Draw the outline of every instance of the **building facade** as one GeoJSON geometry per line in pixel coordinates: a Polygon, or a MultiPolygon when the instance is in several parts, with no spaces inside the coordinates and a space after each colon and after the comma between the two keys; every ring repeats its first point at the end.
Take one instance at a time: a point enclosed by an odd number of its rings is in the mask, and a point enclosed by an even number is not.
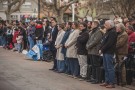
{"type": "MultiPolygon", "coordinates": [[[[11,20],[19,20],[19,21],[23,19],[24,20],[25,18],[26,21],[30,19],[31,18],[36,18],[37,16],[38,8],[37,10],[38,6],[37,3],[33,0],[26,0],[26,2],[21,6],[20,11],[18,11],[14,13],[11,14],[11,20]]],[[[5,10],[7,7],[7,3],[6,2],[4,3],[0,3],[0,17],[5,20],[6,20],[6,17],[5,10]]]]}

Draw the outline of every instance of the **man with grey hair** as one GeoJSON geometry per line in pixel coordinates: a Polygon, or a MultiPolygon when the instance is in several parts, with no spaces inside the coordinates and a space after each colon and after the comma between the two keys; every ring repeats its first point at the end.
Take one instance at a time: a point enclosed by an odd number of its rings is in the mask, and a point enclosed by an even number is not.
{"type": "Polygon", "coordinates": [[[119,71],[118,69],[119,72],[117,76],[119,77],[117,77],[118,83],[119,85],[124,86],[126,85],[126,72],[125,65],[123,61],[123,59],[126,55],[127,57],[128,51],[128,34],[126,33],[126,29],[124,25],[121,23],[120,23],[116,25],[116,31],[118,35],[117,39],[116,50],[116,60],[119,66],[119,71]]]}
{"type": "Polygon", "coordinates": [[[115,86],[114,87],[115,79],[115,75],[114,64],[114,60],[113,56],[114,58],[115,48],[116,50],[117,35],[115,28],[114,22],[111,20],[107,20],[104,25],[106,29],[106,33],[103,37],[101,41],[101,46],[99,52],[100,55],[102,52],[103,56],[103,65],[105,72],[105,82],[99,86],[103,86],[107,88],[114,88],[115,86]]]}

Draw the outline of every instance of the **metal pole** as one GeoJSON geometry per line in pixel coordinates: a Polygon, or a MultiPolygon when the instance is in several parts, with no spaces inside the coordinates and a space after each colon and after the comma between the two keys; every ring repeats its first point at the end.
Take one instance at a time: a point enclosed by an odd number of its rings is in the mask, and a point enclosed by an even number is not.
{"type": "Polygon", "coordinates": [[[76,21],[75,20],[75,6],[76,5],[72,4],[72,22],[76,21]]]}
{"type": "Polygon", "coordinates": [[[40,19],[40,0],[38,0],[38,19],[40,19]]]}

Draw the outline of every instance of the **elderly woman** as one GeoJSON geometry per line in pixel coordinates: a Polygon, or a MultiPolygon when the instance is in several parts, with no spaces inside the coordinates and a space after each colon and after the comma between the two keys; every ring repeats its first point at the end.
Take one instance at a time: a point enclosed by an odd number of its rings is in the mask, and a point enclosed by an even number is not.
{"type": "Polygon", "coordinates": [[[75,78],[79,75],[79,63],[77,57],[77,48],[76,47],[77,39],[79,36],[80,31],[78,29],[78,24],[74,22],[72,24],[72,29],[70,33],[69,37],[65,44],[65,46],[67,49],[66,56],[70,63],[68,64],[70,64],[69,67],[71,73],[69,74],[73,75],[74,79],[75,78]]]}
{"type": "Polygon", "coordinates": [[[65,33],[64,29],[63,31],[64,27],[64,24],[62,24],[58,26],[58,31],[59,29],[58,33],[55,43],[55,47],[57,50],[56,56],[57,62],[57,69],[59,73],[65,72],[64,71],[65,66],[64,61],[64,55],[61,51],[62,49],[61,42],[63,37],[65,33]]]}

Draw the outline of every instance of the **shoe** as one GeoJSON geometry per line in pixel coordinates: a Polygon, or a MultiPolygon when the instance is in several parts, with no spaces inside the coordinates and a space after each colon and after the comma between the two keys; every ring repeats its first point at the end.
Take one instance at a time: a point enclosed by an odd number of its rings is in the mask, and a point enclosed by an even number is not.
{"type": "Polygon", "coordinates": [[[78,80],[81,81],[87,80],[86,79],[86,77],[82,77],[78,80]]]}
{"type": "Polygon", "coordinates": [[[93,79],[89,79],[91,80],[87,80],[87,82],[94,82],[96,80],[93,79]]]}
{"type": "Polygon", "coordinates": [[[94,82],[91,82],[91,84],[98,84],[100,82],[96,81],[92,81],[94,82]]]}
{"type": "Polygon", "coordinates": [[[123,87],[127,86],[126,85],[126,83],[120,83],[119,85],[123,87]]]}
{"type": "Polygon", "coordinates": [[[68,76],[73,78],[73,75],[69,74],[68,75],[68,76]]]}
{"type": "Polygon", "coordinates": [[[73,76],[74,80],[75,79],[79,78],[77,76],[73,76]]]}
{"type": "Polygon", "coordinates": [[[99,86],[104,86],[105,87],[109,85],[110,84],[104,83],[103,83],[99,86]]]}
{"type": "Polygon", "coordinates": [[[106,88],[115,88],[115,86],[113,85],[107,85],[106,88]]]}
{"type": "Polygon", "coordinates": [[[77,77],[80,79],[82,79],[82,76],[80,75],[77,77]]]}
{"type": "Polygon", "coordinates": [[[58,70],[56,69],[52,70],[55,72],[58,72],[58,70]]]}
{"type": "Polygon", "coordinates": [[[62,71],[58,71],[58,73],[65,73],[62,71]]]}
{"type": "Polygon", "coordinates": [[[56,69],[53,68],[51,69],[48,70],[54,71],[56,69]]]}

